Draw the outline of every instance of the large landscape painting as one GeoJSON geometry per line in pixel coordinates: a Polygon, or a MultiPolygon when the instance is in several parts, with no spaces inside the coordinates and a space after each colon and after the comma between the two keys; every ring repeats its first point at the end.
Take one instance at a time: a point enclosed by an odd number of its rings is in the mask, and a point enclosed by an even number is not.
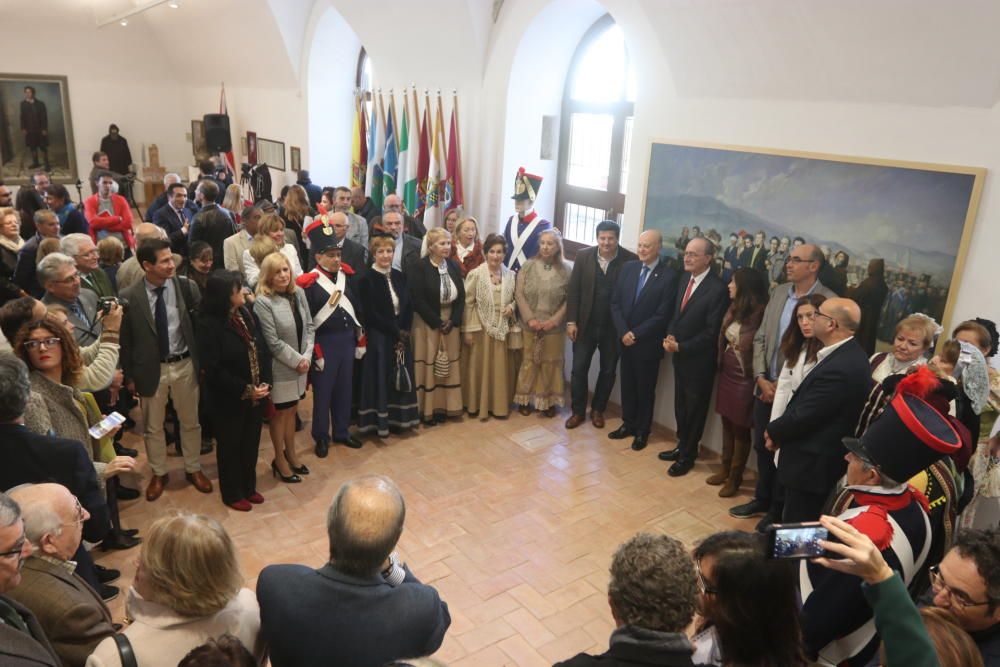
{"type": "Polygon", "coordinates": [[[753,148],[653,142],[644,205],[643,227],[663,232],[665,254],[678,258],[685,234],[707,236],[719,245],[720,270],[729,270],[727,247],[753,243],[763,232],[767,272],[779,277],[784,255],[774,250],[803,241],[818,244],[846,281],[848,291],[866,278],[870,260],[884,259],[888,295],[880,312],[879,340],[890,340],[895,322],[910,312],[923,312],[947,325],[985,174],[985,169],[777,151],[753,148]]]}

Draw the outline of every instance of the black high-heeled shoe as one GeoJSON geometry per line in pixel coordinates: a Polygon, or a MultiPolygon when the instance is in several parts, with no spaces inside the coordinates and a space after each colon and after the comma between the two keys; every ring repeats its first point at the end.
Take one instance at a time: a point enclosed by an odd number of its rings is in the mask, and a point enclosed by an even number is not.
{"type": "Polygon", "coordinates": [[[310,471],[306,465],[294,466],[288,457],[287,452],[283,455],[290,468],[294,473],[301,475],[306,475],[310,474],[310,471]]]}
{"type": "Polygon", "coordinates": [[[271,467],[273,476],[279,478],[286,483],[298,483],[302,482],[302,478],[297,474],[293,474],[289,476],[283,475],[278,468],[275,461],[272,461],[271,467]]]}

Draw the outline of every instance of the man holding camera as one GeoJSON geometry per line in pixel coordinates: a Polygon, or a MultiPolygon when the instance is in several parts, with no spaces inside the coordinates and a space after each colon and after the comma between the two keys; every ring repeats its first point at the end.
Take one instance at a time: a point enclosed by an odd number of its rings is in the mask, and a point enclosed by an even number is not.
{"type": "Polygon", "coordinates": [[[81,276],[72,257],[62,253],[52,253],[44,258],[39,264],[37,273],[39,281],[45,290],[42,300],[45,305],[58,304],[66,308],[69,320],[73,325],[75,339],[80,346],[87,346],[99,339],[102,331],[102,326],[98,316],[98,296],[91,290],[81,290],[81,276]]]}

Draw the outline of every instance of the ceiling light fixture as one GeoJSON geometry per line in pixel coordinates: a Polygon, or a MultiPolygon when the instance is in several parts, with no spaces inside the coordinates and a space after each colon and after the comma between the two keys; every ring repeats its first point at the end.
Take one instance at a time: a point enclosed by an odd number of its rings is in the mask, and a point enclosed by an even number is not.
{"type": "Polygon", "coordinates": [[[117,23],[122,26],[126,26],[129,19],[161,5],[169,5],[169,7],[176,9],[180,7],[181,0],[145,0],[144,3],[126,11],[117,13],[97,20],[97,27],[100,28],[117,23]]]}
{"type": "Polygon", "coordinates": [[[123,27],[127,26],[128,25],[128,21],[127,19],[123,19],[120,21],[120,25],[123,27]]]}
{"type": "Polygon", "coordinates": [[[175,9],[179,8],[180,4],[180,0],[171,0],[168,4],[169,8],[175,9]]]}

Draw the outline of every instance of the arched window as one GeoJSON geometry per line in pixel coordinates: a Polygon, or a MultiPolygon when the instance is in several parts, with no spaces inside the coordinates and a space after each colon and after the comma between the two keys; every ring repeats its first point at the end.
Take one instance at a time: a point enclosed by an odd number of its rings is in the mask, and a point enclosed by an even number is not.
{"type": "Polygon", "coordinates": [[[363,93],[366,114],[370,117],[373,96],[372,94],[374,78],[374,71],[372,63],[364,47],[361,47],[358,58],[356,80],[356,88],[363,93]]]}
{"type": "Polygon", "coordinates": [[[609,15],[605,15],[590,28],[579,44],[571,62],[564,91],[560,128],[559,173],[556,196],[555,223],[562,231],[571,255],[581,246],[594,244],[596,224],[605,218],[620,222],[625,202],[635,95],[635,77],[621,30],[609,15]]]}

